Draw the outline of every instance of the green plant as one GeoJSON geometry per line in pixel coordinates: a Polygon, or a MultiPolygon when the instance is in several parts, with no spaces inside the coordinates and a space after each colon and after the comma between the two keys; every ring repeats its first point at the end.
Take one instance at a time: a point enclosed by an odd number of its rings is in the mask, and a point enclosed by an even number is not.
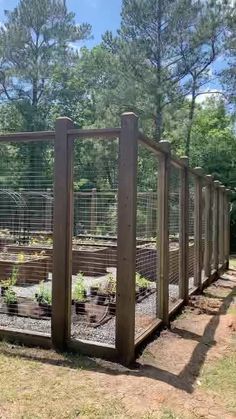
{"type": "Polygon", "coordinates": [[[12,273],[10,279],[10,285],[14,286],[15,285],[17,281],[18,271],[19,271],[18,267],[14,267],[12,271],[12,273]]]}
{"type": "Polygon", "coordinates": [[[146,278],[142,277],[139,273],[136,273],[136,285],[139,287],[143,288],[147,288],[149,286],[149,282],[146,278]]]}
{"type": "Polygon", "coordinates": [[[17,297],[16,292],[11,288],[13,287],[9,286],[5,293],[4,298],[5,305],[6,304],[8,305],[15,304],[17,303],[17,297]]]}
{"type": "Polygon", "coordinates": [[[108,276],[108,279],[105,289],[108,294],[112,294],[116,293],[116,280],[112,274],[111,272],[108,276]]]}
{"type": "Polygon", "coordinates": [[[51,305],[52,303],[51,291],[46,287],[45,286],[44,282],[42,281],[39,286],[38,292],[35,294],[35,298],[38,303],[41,304],[46,304],[51,305]]]}
{"type": "Polygon", "coordinates": [[[19,253],[17,257],[17,261],[20,262],[24,262],[25,260],[25,255],[22,251],[22,253],[19,253]]]}
{"type": "Polygon", "coordinates": [[[76,282],[74,290],[73,295],[74,300],[78,302],[82,302],[86,300],[86,290],[84,284],[84,277],[82,273],[79,273],[76,278],[76,282]]]}
{"type": "Polygon", "coordinates": [[[18,269],[17,267],[14,267],[10,278],[3,280],[0,282],[0,286],[7,289],[8,288],[15,285],[17,281],[18,269]]]}

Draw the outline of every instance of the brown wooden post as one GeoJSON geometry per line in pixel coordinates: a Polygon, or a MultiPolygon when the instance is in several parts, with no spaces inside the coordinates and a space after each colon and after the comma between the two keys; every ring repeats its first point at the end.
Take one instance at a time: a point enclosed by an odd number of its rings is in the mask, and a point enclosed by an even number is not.
{"type": "Polygon", "coordinates": [[[203,173],[203,169],[199,167],[195,167],[195,171],[198,175],[195,176],[195,186],[194,209],[194,286],[200,288],[202,280],[202,271],[203,265],[202,267],[203,257],[202,259],[203,251],[202,228],[203,207],[202,203],[203,203],[202,191],[203,185],[202,177],[203,173]]]}
{"type": "Polygon", "coordinates": [[[179,270],[179,290],[180,298],[183,299],[185,304],[189,303],[188,302],[189,294],[189,173],[188,169],[189,161],[188,157],[184,156],[180,159],[184,164],[185,166],[181,168],[180,181],[180,239],[179,270]]]}
{"type": "Polygon", "coordinates": [[[71,314],[71,286],[72,264],[72,232],[73,210],[73,143],[68,140],[67,131],[73,128],[73,124],[71,120],[67,118],[58,118],[56,122],[54,178],[54,207],[53,230],[53,264],[52,287],[52,339],[53,345],[56,349],[63,350],[66,348],[66,343],[70,336],[71,314]]]}
{"type": "Polygon", "coordinates": [[[147,195],[146,212],[146,238],[151,238],[153,234],[153,216],[152,199],[152,191],[148,191],[146,197],[147,195]]]}
{"type": "Polygon", "coordinates": [[[92,189],[91,202],[91,210],[90,229],[92,235],[96,234],[97,218],[97,192],[96,188],[94,188],[92,189]]]}
{"type": "Polygon", "coordinates": [[[230,247],[230,207],[229,203],[230,195],[230,190],[228,189],[226,189],[225,194],[225,237],[224,241],[225,249],[225,261],[227,269],[228,269],[229,265],[230,247]]]}
{"type": "Polygon", "coordinates": [[[213,268],[218,271],[219,263],[219,188],[220,182],[218,181],[214,181],[213,198],[213,268]]]}
{"type": "Polygon", "coordinates": [[[206,278],[209,278],[211,274],[212,251],[212,183],[213,179],[211,175],[206,176],[207,180],[207,184],[205,190],[205,239],[204,260],[204,269],[206,278]]]}
{"type": "Polygon", "coordinates": [[[167,326],[169,322],[169,192],[170,170],[170,159],[171,147],[169,141],[160,141],[159,144],[164,152],[159,155],[158,186],[158,202],[157,237],[157,280],[157,317],[161,319],[167,326]]]}
{"type": "Polygon", "coordinates": [[[222,185],[220,185],[219,190],[219,264],[222,265],[224,264],[224,193],[225,187],[222,185]]]}
{"type": "Polygon", "coordinates": [[[136,221],[137,199],[137,167],[138,145],[138,119],[136,115],[132,113],[124,113],[121,119],[121,131],[119,143],[119,174],[118,197],[118,222],[117,253],[117,285],[116,308],[116,346],[120,360],[125,364],[129,363],[134,359],[135,353],[135,287],[136,265],[136,221]]]}

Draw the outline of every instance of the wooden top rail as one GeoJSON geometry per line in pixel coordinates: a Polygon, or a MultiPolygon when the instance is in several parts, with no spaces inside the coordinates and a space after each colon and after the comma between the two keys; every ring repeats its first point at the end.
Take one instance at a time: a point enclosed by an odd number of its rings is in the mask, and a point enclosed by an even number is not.
{"type": "MultiPolygon", "coordinates": [[[[164,149],[161,145],[160,143],[157,143],[151,139],[147,137],[141,132],[139,130],[139,137],[138,139],[141,144],[152,152],[157,155],[164,154],[168,154],[169,152],[164,149]]],[[[188,165],[188,169],[189,173],[196,177],[203,179],[206,184],[211,183],[212,183],[212,177],[209,176],[211,175],[206,175],[198,168],[190,168],[188,165]]],[[[175,156],[171,155],[170,160],[174,167],[179,168],[184,168],[186,165],[184,159],[180,159],[175,156]]],[[[219,187],[218,185],[214,185],[215,187],[219,187]]]]}
{"type": "Polygon", "coordinates": [[[13,133],[1,134],[0,137],[0,142],[15,142],[13,141],[20,142],[43,141],[50,140],[55,140],[55,131],[40,131],[38,132],[25,132],[13,133]]]}
{"type": "Polygon", "coordinates": [[[92,138],[109,139],[113,139],[114,137],[118,137],[120,136],[121,128],[107,128],[103,129],[85,129],[87,130],[81,129],[71,129],[67,131],[70,140],[74,140],[80,138],[85,138],[89,139],[92,138]]]}

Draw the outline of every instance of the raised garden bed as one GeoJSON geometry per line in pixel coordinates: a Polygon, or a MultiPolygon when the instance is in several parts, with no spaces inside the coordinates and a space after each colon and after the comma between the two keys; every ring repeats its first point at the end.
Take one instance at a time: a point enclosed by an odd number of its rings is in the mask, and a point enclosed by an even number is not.
{"type": "Polygon", "coordinates": [[[16,279],[15,285],[25,285],[33,283],[38,283],[47,280],[48,274],[48,257],[41,255],[30,255],[30,254],[22,256],[18,254],[8,253],[0,253],[0,280],[4,280],[11,277],[15,271],[15,275],[16,279]]]}
{"type": "Polygon", "coordinates": [[[18,297],[17,302],[17,304],[15,304],[15,311],[14,309],[12,313],[9,313],[9,308],[5,303],[3,299],[4,298],[0,298],[0,312],[4,314],[12,314],[16,316],[29,318],[36,319],[47,319],[52,316],[51,315],[51,311],[50,307],[47,307],[42,304],[43,305],[40,305],[35,301],[31,299],[26,298],[18,297]]]}
{"type": "MultiPolygon", "coordinates": [[[[86,245],[82,246],[81,245],[73,247],[72,262],[72,274],[75,275],[80,272],[87,276],[97,276],[106,274],[107,262],[107,251],[105,247],[93,246],[86,245]]],[[[7,247],[8,252],[18,253],[22,253],[22,252],[26,255],[31,255],[35,253],[39,253],[43,251],[48,258],[48,263],[49,271],[52,272],[52,259],[53,251],[52,246],[35,245],[21,246],[11,245],[7,247]]]]}

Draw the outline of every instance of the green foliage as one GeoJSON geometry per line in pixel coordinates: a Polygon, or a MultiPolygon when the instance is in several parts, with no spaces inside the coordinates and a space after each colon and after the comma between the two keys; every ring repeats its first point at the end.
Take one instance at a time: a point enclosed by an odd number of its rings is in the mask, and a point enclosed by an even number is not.
{"type": "Polygon", "coordinates": [[[108,294],[112,294],[116,293],[116,280],[111,272],[108,276],[108,280],[106,285],[105,290],[108,294]]]}
{"type": "Polygon", "coordinates": [[[150,283],[147,279],[143,277],[138,273],[136,273],[136,284],[138,287],[142,287],[146,288],[148,287],[150,283]]]}
{"type": "Polygon", "coordinates": [[[51,289],[50,291],[45,285],[44,281],[41,281],[41,282],[38,289],[37,293],[35,294],[35,298],[38,303],[41,304],[46,304],[51,305],[52,303],[51,289]]]}
{"type": "Polygon", "coordinates": [[[15,285],[16,285],[18,275],[18,271],[19,271],[18,267],[14,267],[12,271],[11,277],[5,280],[3,280],[0,282],[0,286],[5,288],[9,288],[14,286],[15,285]]]}
{"type": "Polygon", "coordinates": [[[5,304],[9,305],[14,304],[18,303],[17,302],[17,297],[16,293],[10,285],[5,292],[3,299],[4,299],[5,304]]]}
{"type": "Polygon", "coordinates": [[[86,300],[86,289],[84,283],[84,277],[82,273],[79,273],[76,278],[76,282],[75,287],[73,293],[73,297],[76,302],[82,302],[86,300]]]}

